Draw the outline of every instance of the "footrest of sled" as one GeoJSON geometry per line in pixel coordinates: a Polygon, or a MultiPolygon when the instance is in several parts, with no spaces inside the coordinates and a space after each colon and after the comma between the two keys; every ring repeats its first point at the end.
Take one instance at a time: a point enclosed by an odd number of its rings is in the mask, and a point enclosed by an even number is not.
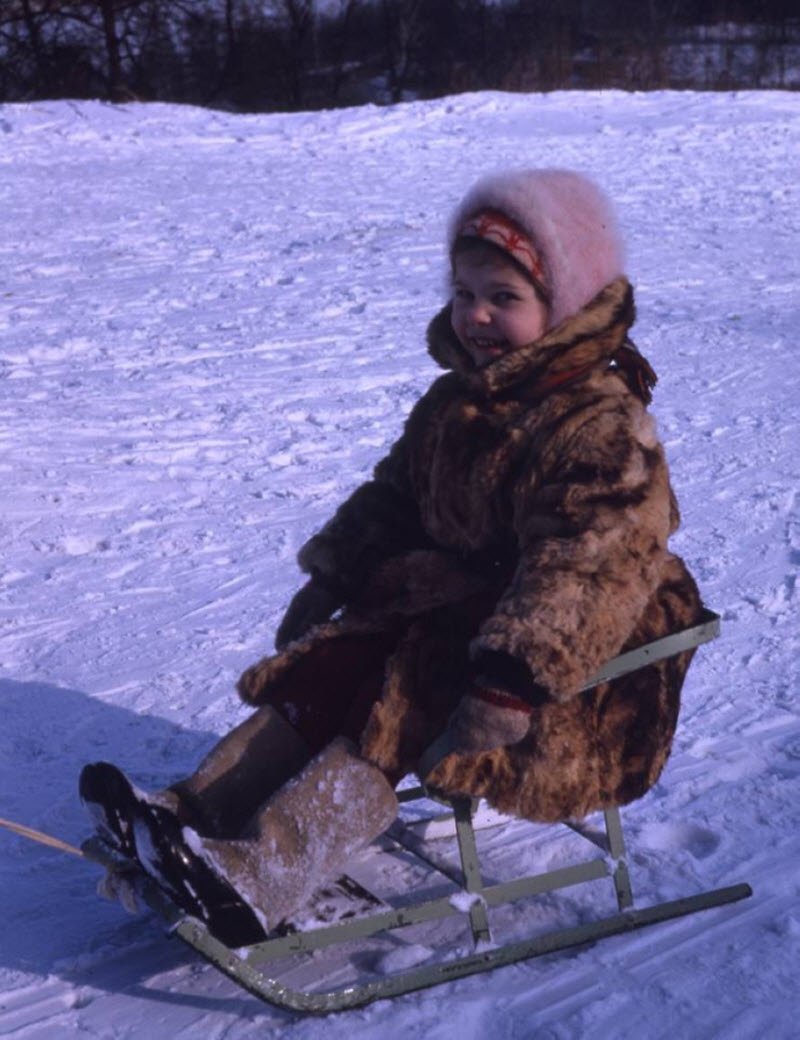
{"type": "Polygon", "coordinates": [[[287,936],[364,917],[379,910],[384,911],[390,909],[386,903],[349,875],[341,875],[339,878],[315,892],[307,907],[282,923],[277,930],[277,935],[287,936]]]}

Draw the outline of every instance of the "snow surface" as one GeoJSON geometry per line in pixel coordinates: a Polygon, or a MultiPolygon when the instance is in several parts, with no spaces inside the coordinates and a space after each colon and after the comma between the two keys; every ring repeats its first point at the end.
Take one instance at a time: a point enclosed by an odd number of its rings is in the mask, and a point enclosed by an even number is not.
{"type": "MultiPolygon", "coordinates": [[[[0,1035],[19,1037],[348,1037],[727,1038],[797,1037],[800,930],[800,722],[798,715],[799,412],[800,95],[775,93],[633,95],[607,92],[517,96],[488,93],[399,106],[292,115],[241,116],[181,107],[61,102],[0,106],[0,374],[1,444],[0,814],[79,842],[89,830],[75,792],[83,762],[111,758],[149,787],[189,771],[214,738],[246,715],[232,691],[238,672],[271,647],[271,634],[298,580],[295,551],[381,456],[436,370],[423,349],[424,328],[443,298],[443,229],[447,213],[473,179],[490,168],[517,164],[574,166],[597,175],[619,206],[638,295],[637,341],[661,376],[654,404],[683,510],[684,526],[674,541],[724,620],[722,638],[699,652],[688,683],[674,756],[655,790],[626,811],[635,890],[644,904],[746,879],[756,893],[746,902],[318,1021],[260,1005],[179,944],[167,941],[153,916],[132,918],[95,896],[96,871],[78,860],[0,832],[0,1035]]],[[[506,856],[533,856],[507,838],[506,856]]]]}

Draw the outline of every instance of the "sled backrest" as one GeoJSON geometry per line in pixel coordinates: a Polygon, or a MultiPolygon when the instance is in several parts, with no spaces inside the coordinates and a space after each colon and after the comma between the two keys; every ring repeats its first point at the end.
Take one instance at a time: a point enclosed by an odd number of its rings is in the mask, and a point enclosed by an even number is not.
{"type": "Polygon", "coordinates": [[[716,638],[720,631],[720,615],[703,607],[699,621],[691,627],[658,639],[615,657],[600,669],[593,679],[584,686],[584,690],[589,689],[603,682],[618,678],[646,666],[684,651],[693,649],[716,638]]]}

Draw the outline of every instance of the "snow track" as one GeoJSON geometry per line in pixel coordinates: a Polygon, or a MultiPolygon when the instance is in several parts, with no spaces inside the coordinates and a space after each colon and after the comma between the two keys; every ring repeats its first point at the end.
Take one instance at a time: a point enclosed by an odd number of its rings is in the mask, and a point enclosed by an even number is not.
{"type": "MultiPolygon", "coordinates": [[[[400,106],[293,115],[238,116],[183,107],[56,102],[0,109],[0,481],[0,813],[79,843],[87,828],[75,794],[79,767],[93,758],[118,760],[143,785],[160,784],[188,770],[216,737],[245,715],[231,691],[241,669],[270,648],[273,630],[298,580],[295,551],[380,457],[436,371],[424,350],[425,325],[443,299],[445,216],[471,180],[491,168],[521,164],[574,166],[596,175],[619,205],[640,314],[634,337],[661,376],[653,405],[669,455],[685,522],[673,544],[696,572],[708,604],[723,613],[722,637],[700,651],[689,680],[675,753],[659,785],[626,813],[634,889],[643,904],[747,880],[756,891],[748,902],[325,1020],[303,1020],[260,1005],[172,942],[151,917],[130,918],[95,897],[93,868],[0,833],[0,1037],[293,1037],[409,1036],[555,1040],[787,1039],[797,1035],[796,963],[800,922],[798,631],[800,366],[797,355],[800,206],[800,96],[778,93],[629,95],[608,92],[521,96],[482,94],[400,106]]],[[[560,838],[522,846],[513,823],[482,836],[498,865],[558,860],[560,838]]],[[[579,910],[551,896],[536,911],[546,920],[579,910]]]]}

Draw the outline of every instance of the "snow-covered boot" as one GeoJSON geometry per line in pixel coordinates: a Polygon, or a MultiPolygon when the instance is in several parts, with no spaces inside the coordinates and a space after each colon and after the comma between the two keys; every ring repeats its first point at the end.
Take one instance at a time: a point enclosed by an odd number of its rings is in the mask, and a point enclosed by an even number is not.
{"type": "Polygon", "coordinates": [[[397,802],[393,787],[379,769],[359,756],[354,743],[338,737],[260,808],[239,840],[225,840],[203,837],[186,827],[183,831],[184,845],[176,846],[170,866],[176,876],[183,872],[183,883],[187,892],[198,893],[200,880],[206,878],[209,871],[235,891],[242,902],[250,906],[267,934],[296,909],[304,905],[318,888],[338,874],[348,859],[384,831],[396,818],[397,802]]]}
{"type": "Polygon", "coordinates": [[[227,838],[236,837],[260,805],[303,767],[311,757],[311,750],[301,735],[270,704],[259,708],[218,742],[205,757],[192,775],[173,785],[164,793],[178,796],[176,812],[182,823],[188,823],[201,834],[227,838]]]}

